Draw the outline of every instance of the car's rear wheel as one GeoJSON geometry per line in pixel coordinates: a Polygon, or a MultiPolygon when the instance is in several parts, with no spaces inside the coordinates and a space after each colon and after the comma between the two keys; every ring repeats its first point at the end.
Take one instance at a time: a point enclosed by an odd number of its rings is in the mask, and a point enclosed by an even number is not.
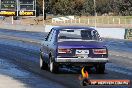
{"type": "Polygon", "coordinates": [[[48,64],[44,61],[43,62],[43,58],[41,54],[40,56],[40,67],[42,70],[46,70],[48,68],[48,64]]]}
{"type": "Polygon", "coordinates": [[[101,74],[103,74],[105,71],[105,64],[103,63],[101,64],[97,64],[95,68],[96,68],[96,73],[101,74]]]}
{"type": "Polygon", "coordinates": [[[58,73],[59,69],[58,65],[54,62],[53,61],[51,57],[50,56],[50,61],[49,66],[50,72],[54,73],[58,73]]]}

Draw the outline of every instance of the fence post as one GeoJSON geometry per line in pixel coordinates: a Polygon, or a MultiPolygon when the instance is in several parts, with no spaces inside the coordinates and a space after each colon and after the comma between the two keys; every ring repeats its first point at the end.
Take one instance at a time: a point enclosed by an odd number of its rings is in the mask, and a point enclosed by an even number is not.
{"type": "Polygon", "coordinates": [[[53,20],[52,18],[52,22],[53,24],[53,20]]]}
{"type": "Polygon", "coordinates": [[[125,28],[127,23],[126,19],[125,17],[125,28]]]}
{"type": "Polygon", "coordinates": [[[88,21],[88,26],[89,24],[89,17],[87,23],[88,21]]]}
{"type": "Polygon", "coordinates": [[[121,22],[119,17],[119,19],[119,25],[121,22]]]}
{"type": "Polygon", "coordinates": [[[74,19],[75,23],[76,25],[76,19],[74,19]]]}
{"type": "Polygon", "coordinates": [[[79,25],[80,23],[80,17],[79,19],[79,25]]]}
{"type": "Polygon", "coordinates": [[[114,25],[115,20],[113,17],[113,23],[114,25]]]}
{"type": "Polygon", "coordinates": [[[103,24],[103,16],[101,19],[101,24],[103,24]]]}
{"type": "Polygon", "coordinates": [[[127,21],[125,17],[125,26],[127,23],[127,21]]]}
{"type": "Polygon", "coordinates": [[[72,19],[70,19],[70,23],[72,24],[72,19]]]}
{"type": "Polygon", "coordinates": [[[110,21],[109,20],[110,20],[108,15],[108,25],[109,23],[110,25],[110,21]]]}
{"type": "Polygon", "coordinates": [[[96,18],[96,25],[98,22],[98,18],[96,18]]]}

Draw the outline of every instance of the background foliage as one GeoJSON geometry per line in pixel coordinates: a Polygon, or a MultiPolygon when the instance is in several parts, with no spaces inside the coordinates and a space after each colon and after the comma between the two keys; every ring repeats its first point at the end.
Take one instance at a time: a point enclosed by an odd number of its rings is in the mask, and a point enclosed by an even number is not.
{"type": "MultiPolygon", "coordinates": [[[[89,16],[94,15],[94,4],[93,0],[45,0],[45,10],[47,13],[51,13],[55,15],[80,15],[78,16],[83,15],[89,16]]],[[[132,14],[132,0],[96,0],[96,10],[98,15],[112,15],[117,16],[115,15],[125,16],[129,16],[127,15],[131,16],[132,14]]],[[[42,0],[37,0],[38,5],[42,11],[42,0]]]]}

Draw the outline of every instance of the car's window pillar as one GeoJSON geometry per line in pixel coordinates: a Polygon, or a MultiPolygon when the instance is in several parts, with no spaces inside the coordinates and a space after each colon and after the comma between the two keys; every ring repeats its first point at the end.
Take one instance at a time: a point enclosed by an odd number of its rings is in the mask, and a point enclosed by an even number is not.
{"type": "Polygon", "coordinates": [[[47,40],[48,41],[52,41],[52,37],[54,32],[53,28],[52,31],[51,31],[47,40]]]}
{"type": "Polygon", "coordinates": [[[97,31],[95,30],[92,30],[91,32],[93,41],[94,40],[98,40],[99,42],[100,38],[100,37],[97,31]]]}
{"type": "Polygon", "coordinates": [[[45,41],[48,41],[49,40],[49,36],[50,36],[52,31],[54,30],[52,28],[51,30],[45,38],[45,41]]]}
{"type": "Polygon", "coordinates": [[[97,35],[99,41],[102,41],[102,39],[99,34],[97,30],[96,32],[96,36],[97,35]]]}

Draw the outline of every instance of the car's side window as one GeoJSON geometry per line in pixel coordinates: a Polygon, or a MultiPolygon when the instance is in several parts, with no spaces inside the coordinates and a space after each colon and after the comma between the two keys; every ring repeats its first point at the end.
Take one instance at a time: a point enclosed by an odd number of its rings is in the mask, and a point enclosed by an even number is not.
{"type": "Polygon", "coordinates": [[[54,30],[51,41],[54,42],[56,41],[56,31],[54,30]]]}

